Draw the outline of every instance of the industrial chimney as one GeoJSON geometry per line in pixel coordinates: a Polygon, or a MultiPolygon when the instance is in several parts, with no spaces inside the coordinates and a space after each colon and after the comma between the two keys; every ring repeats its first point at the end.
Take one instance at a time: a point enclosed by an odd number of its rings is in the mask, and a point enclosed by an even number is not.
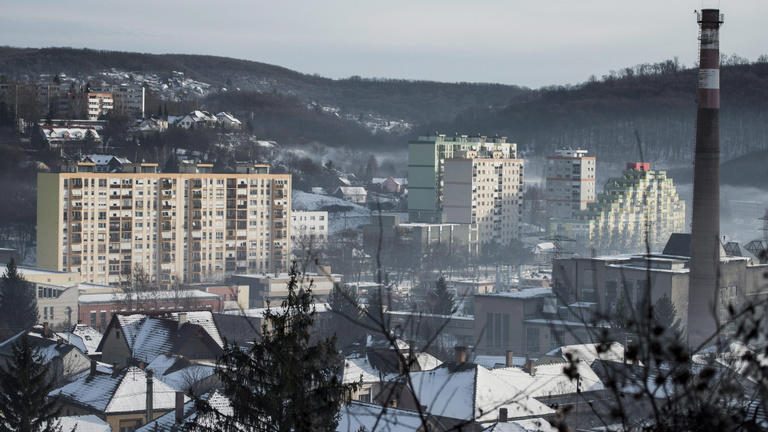
{"type": "Polygon", "coordinates": [[[719,28],[723,21],[718,9],[704,9],[697,15],[700,28],[700,48],[697,99],[698,105],[696,127],[691,247],[688,324],[688,338],[690,346],[697,347],[717,331],[716,309],[718,278],[718,269],[720,261],[719,222],[719,134],[719,115],[720,101],[719,78],[719,28]]]}

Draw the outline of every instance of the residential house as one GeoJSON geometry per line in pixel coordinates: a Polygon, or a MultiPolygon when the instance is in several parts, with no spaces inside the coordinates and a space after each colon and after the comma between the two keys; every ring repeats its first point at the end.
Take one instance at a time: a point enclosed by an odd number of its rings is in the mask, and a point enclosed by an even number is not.
{"type": "Polygon", "coordinates": [[[341,186],[336,189],[332,195],[333,196],[358,204],[365,204],[367,199],[367,192],[364,187],[356,186],[341,186]]]}
{"type": "Polygon", "coordinates": [[[56,383],[63,383],[71,380],[89,368],[90,360],[82,351],[75,346],[51,331],[48,325],[36,326],[29,330],[20,333],[0,343],[0,366],[6,367],[13,357],[13,347],[21,338],[26,336],[31,347],[37,351],[46,366],[48,376],[56,383]]]}
{"type": "Polygon", "coordinates": [[[114,431],[133,431],[147,423],[147,418],[155,419],[173,410],[175,406],[176,393],[173,389],[140,368],[130,367],[110,373],[103,373],[98,370],[94,361],[89,373],[84,374],[76,380],[48,394],[52,397],[56,397],[63,415],[68,416],[94,415],[107,422],[114,431]],[[148,410],[148,401],[152,402],[148,410]]]}
{"type": "Polygon", "coordinates": [[[83,155],[81,162],[90,162],[94,164],[94,168],[93,172],[107,173],[108,172],[121,172],[124,166],[132,162],[126,158],[114,156],[115,155],[93,154],[83,155]]]}
{"type": "Polygon", "coordinates": [[[374,177],[371,182],[372,185],[378,187],[379,191],[385,193],[397,194],[401,194],[405,192],[408,184],[407,178],[397,178],[391,176],[384,178],[378,178],[374,177]]]}
{"type": "Polygon", "coordinates": [[[223,342],[210,312],[181,312],[159,316],[152,316],[141,314],[127,315],[115,314],[108,325],[98,349],[102,354],[102,361],[120,367],[135,364],[149,364],[163,354],[175,354],[191,360],[200,360],[215,361],[222,354],[223,342]]]}
{"type": "Polygon", "coordinates": [[[227,112],[221,112],[215,115],[219,125],[225,129],[242,129],[242,122],[231,114],[227,112]]]}
{"type": "Polygon", "coordinates": [[[206,111],[195,110],[175,121],[175,126],[187,129],[203,127],[210,128],[215,127],[218,123],[217,117],[206,111]]]}

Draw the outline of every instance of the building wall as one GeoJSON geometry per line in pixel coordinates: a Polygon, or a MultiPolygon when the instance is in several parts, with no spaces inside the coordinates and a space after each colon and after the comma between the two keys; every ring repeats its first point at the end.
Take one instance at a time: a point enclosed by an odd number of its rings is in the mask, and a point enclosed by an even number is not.
{"type": "Polygon", "coordinates": [[[565,219],[572,219],[578,211],[586,209],[588,204],[595,201],[596,197],[595,185],[596,171],[596,158],[592,156],[586,156],[587,150],[558,150],[555,154],[547,158],[545,195],[547,204],[547,215],[552,218],[565,219]]]}
{"type": "Polygon", "coordinates": [[[38,178],[38,262],[46,268],[80,273],[84,281],[112,285],[127,284],[137,263],[160,285],[169,285],[176,282],[213,282],[223,280],[229,273],[253,271],[281,271],[286,268],[289,255],[291,176],[276,174],[145,173],[39,173],[38,178]]]}
{"type": "Polygon", "coordinates": [[[291,232],[292,250],[298,250],[322,246],[327,242],[328,236],[328,212],[324,211],[292,211],[291,232]]]}
{"type": "Polygon", "coordinates": [[[94,303],[79,303],[77,318],[79,322],[103,331],[109,323],[114,313],[119,312],[149,313],[156,312],[184,311],[207,310],[214,312],[220,312],[222,309],[222,300],[218,298],[187,299],[183,298],[170,300],[149,298],[134,304],[128,305],[119,301],[114,301],[94,303]]]}
{"type": "Polygon", "coordinates": [[[72,325],[76,324],[78,319],[78,307],[79,289],[77,285],[66,287],[49,284],[34,284],[34,288],[37,293],[38,323],[48,322],[51,327],[55,329],[70,329],[72,325]]]}
{"type": "Polygon", "coordinates": [[[472,150],[476,151],[479,157],[491,157],[495,151],[501,152],[505,158],[517,158],[517,145],[513,143],[507,143],[505,137],[491,138],[483,136],[474,136],[460,135],[453,137],[442,135],[421,136],[409,144],[408,191],[409,222],[439,223],[444,220],[442,216],[444,184],[444,163],[447,159],[458,158],[462,153],[472,150]]]}
{"type": "Polygon", "coordinates": [[[474,299],[475,316],[474,325],[474,338],[477,344],[476,349],[476,354],[483,355],[503,355],[509,350],[522,353],[525,349],[525,336],[523,324],[525,315],[524,310],[524,301],[520,299],[514,299],[497,296],[476,295],[474,299]],[[499,339],[495,338],[498,333],[499,339]]]}
{"type": "Polygon", "coordinates": [[[522,207],[523,172],[523,161],[519,159],[510,159],[501,157],[483,158],[473,152],[464,158],[445,160],[445,170],[443,216],[444,222],[476,225],[480,245],[491,243],[507,245],[520,236],[520,223],[522,207]]]}

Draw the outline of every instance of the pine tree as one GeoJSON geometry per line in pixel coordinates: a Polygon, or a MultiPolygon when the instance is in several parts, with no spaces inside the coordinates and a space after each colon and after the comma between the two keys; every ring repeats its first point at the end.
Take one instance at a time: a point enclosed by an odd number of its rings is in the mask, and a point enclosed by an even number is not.
{"type": "Polygon", "coordinates": [[[355,290],[336,284],[330,293],[328,301],[332,311],[331,325],[340,348],[346,353],[351,352],[354,348],[354,344],[360,341],[363,335],[361,323],[362,318],[358,295],[355,290]]]}
{"type": "Polygon", "coordinates": [[[36,294],[33,286],[23,279],[22,275],[18,273],[18,269],[13,258],[8,264],[5,272],[0,280],[0,338],[5,339],[14,335],[35,325],[37,321],[38,314],[36,294]]]}
{"type": "Polygon", "coordinates": [[[677,315],[677,311],[669,296],[665,294],[655,302],[653,309],[653,314],[655,323],[660,326],[664,331],[676,337],[680,334],[680,323],[677,315]]]}
{"type": "Polygon", "coordinates": [[[336,430],[341,406],[355,386],[342,384],[343,360],[336,351],[335,338],[328,338],[313,342],[309,340],[316,313],[312,293],[312,282],[304,288],[295,265],[291,269],[287,298],[279,309],[268,308],[264,315],[261,340],[255,341],[252,347],[247,350],[228,344],[216,370],[223,387],[223,393],[231,400],[233,412],[231,416],[217,415],[215,411],[204,404],[200,404],[205,417],[213,418],[217,431],[232,431],[253,430],[283,432],[298,431],[336,430]]]}
{"type": "Polygon", "coordinates": [[[13,346],[13,357],[7,365],[0,367],[0,430],[9,431],[40,432],[60,432],[61,428],[57,420],[59,414],[55,400],[46,397],[55,386],[48,374],[48,369],[43,359],[30,345],[27,337],[24,333],[13,346]]]}
{"type": "Polygon", "coordinates": [[[454,294],[449,291],[446,279],[442,276],[436,281],[434,289],[430,293],[430,312],[439,315],[452,315],[456,310],[455,299],[454,294]]]}

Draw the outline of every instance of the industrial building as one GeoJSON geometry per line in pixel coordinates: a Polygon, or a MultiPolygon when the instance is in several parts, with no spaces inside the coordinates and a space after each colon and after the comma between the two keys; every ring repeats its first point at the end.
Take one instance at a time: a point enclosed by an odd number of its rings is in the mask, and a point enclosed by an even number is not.
{"type": "Polygon", "coordinates": [[[181,173],[158,173],[156,164],[132,164],[130,172],[103,173],[91,172],[44,173],[38,174],[37,219],[37,264],[46,269],[80,273],[82,281],[121,286],[130,282],[132,273],[138,265],[156,283],[167,286],[176,283],[214,282],[223,280],[227,275],[240,272],[277,272],[286,270],[290,251],[291,175],[269,173],[262,169],[252,173],[218,174],[197,170],[181,173]]]}

